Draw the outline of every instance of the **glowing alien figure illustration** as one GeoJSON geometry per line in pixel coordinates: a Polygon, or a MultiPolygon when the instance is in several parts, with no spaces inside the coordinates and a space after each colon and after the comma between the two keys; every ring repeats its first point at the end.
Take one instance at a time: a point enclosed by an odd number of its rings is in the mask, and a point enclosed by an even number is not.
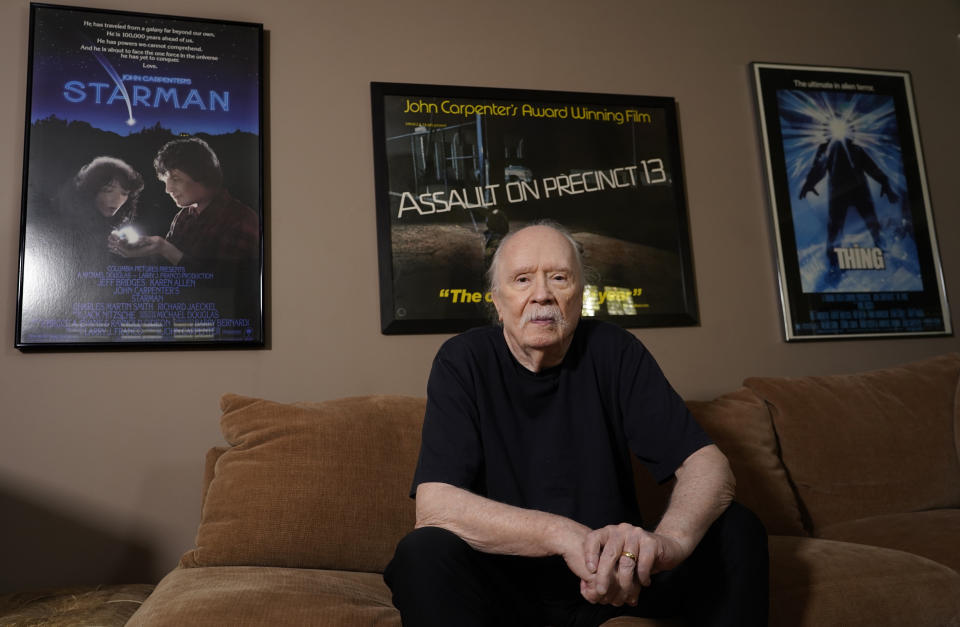
{"type": "Polygon", "coordinates": [[[842,118],[834,118],[828,122],[830,138],[820,145],[799,195],[802,200],[810,192],[817,194],[815,187],[824,176],[829,175],[827,243],[826,250],[832,267],[836,267],[836,257],[832,252],[842,231],[849,207],[855,208],[871,233],[876,248],[883,248],[880,226],[866,178],[867,174],[881,185],[880,195],[887,197],[891,203],[900,199],[891,187],[888,178],[863,148],[858,145],[854,138],[857,129],[842,118]]]}

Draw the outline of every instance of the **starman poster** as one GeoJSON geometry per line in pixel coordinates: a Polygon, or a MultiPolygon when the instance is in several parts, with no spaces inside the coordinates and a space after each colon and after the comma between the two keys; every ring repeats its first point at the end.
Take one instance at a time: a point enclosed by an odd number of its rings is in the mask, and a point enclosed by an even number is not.
{"type": "Polygon", "coordinates": [[[580,245],[586,267],[583,315],[604,318],[631,327],[697,324],[698,317],[690,252],[675,103],[671,98],[483,88],[374,83],[372,89],[378,227],[379,231],[382,330],[387,333],[459,331],[486,322],[491,298],[483,277],[497,245],[507,233],[537,220],[550,219],[566,226],[580,245]]]}
{"type": "Polygon", "coordinates": [[[262,285],[261,63],[262,29],[261,25],[35,4],[31,5],[30,58],[25,146],[20,275],[16,344],[20,349],[49,347],[183,345],[263,345],[262,285]]]}
{"type": "Polygon", "coordinates": [[[767,64],[753,64],[777,244],[785,331],[788,340],[949,334],[951,329],[931,205],[929,200],[909,73],[900,72],[767,64]]]}

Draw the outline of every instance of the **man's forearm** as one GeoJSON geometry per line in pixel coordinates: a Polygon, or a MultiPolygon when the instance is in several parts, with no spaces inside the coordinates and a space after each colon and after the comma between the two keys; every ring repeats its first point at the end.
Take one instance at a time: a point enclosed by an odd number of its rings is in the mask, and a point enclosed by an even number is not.
{"type": "Polygon", "coordinates": [[[432,526],[444,528],[454,533],[475,549],[483,552],[534,557],[554,555],[567,555],[572,551],[582,551],[583,538],[590,531],[587,527],[567,518],[550,513],[516,507],[494,501],[448,484],[440,483],[423,483],[418,488],[416,496],[417,527],[432,526]]]}
{"type": "Polygon", "coordinates": [[[173,265],[178,265],[184,256],[184,253],[166,239],[163,239],[160,253],[167,261],[173,265]]]}
{"type": "Polygon", "coordinates": [[[679,541],[687,557],[693,551],[710,526],[732,501],[735,489],[735,480],[725,456],[714,444],[701,449],[690,455],[676,472],[677,481],[672,493],[669,505],[655,532],[679,541]]]}

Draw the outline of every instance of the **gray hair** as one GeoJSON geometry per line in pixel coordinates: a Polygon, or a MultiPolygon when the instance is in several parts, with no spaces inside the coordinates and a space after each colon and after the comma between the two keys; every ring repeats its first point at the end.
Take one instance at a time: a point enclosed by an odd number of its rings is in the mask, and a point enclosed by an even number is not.
{"type": "Polygon", "coordinates": [[[520,229],[510,232],[502,239],[493,255],[488,269],[486,273],[486,280],[490,292],[494,293],[498,289],[497,278],[497,271],[499,267],[501,253],[508,241],[524,229],[536,226],[542,226],[550,228],[562,235],[570,244],[574,254],[575,263],[579,281],[582,287],[585,281],[585,271],[582,257],[581,246],[572,235],[567,228],[554,220],[546,219],[540,219],[520,229]]]}

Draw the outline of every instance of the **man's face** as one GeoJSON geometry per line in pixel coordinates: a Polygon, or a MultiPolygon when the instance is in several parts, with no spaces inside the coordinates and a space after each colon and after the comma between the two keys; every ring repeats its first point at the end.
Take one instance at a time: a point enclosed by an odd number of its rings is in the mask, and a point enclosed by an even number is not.
{"type": "Polygon", "coordinates": [[[158,177],[165,184],[165,191],[174,201],[178,207],[183,208],[198,204],[205,203],[211,196],[209,188],[193,179],[183,171],[174,168],[158,177]]]}
{"type": "Polygon", "coordinates": [[[493,301],[503,326],[506,339],[515,355],[518,348],[521,352],[558,350],[565,353],[576,327],[582,306],[582,283],[574,252],[569,241],[554,229],[544,226],[534,226],[522,230],[508,240],[500,255],[494,279],[493,301]]]}

